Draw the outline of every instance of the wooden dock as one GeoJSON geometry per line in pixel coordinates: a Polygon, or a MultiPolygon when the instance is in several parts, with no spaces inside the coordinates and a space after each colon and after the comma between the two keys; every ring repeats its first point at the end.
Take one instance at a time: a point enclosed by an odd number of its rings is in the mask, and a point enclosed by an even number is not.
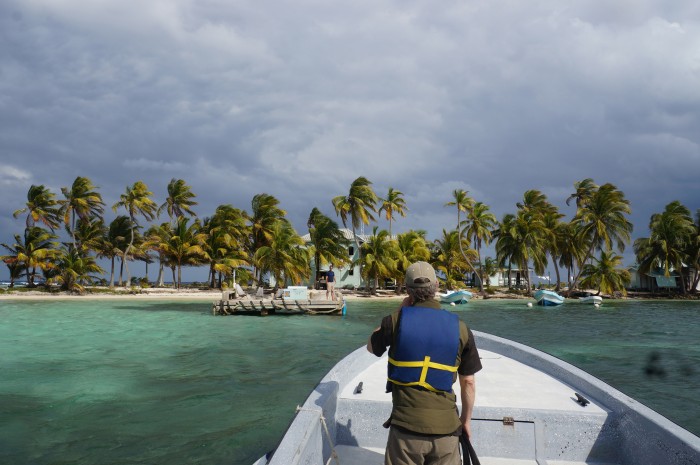
{"type": "Polygon", "coordinates": [[[309,300],[271,299],[249,298],[222,300],[213,303],[212,309],[213,315],[257,315],[261,316],[274,315],[301,315],[305,314],[314,315],[340,315],[345,314],[346,304],[344,299],[334,300],[309,300]]]}

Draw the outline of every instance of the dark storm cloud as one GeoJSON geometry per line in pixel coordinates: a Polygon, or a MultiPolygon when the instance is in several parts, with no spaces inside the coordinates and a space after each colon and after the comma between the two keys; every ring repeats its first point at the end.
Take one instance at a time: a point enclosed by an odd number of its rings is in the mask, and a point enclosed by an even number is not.
{"type": "Polygon", "coordinates": [[[10,215],[22,205],[30,184],[45,184],[58,193],[79,174],[93,179],[110,207],[129,184],[144,179],[161,203],[170,178],[184,178],[198,196],[197,214],[207,216],[223,202],[248,210],[252,196],[265,191],[278,197],[301,233],[313,206],[334,217],[330,198],[346,193],[352,180],[363,174],[370,179],[381,197],[390,186],[405,192],[410,214],[398,220],[395,229],[425,228],[433,238],[453,226],[455,213],[444,207],[454,189],[466,189],[501,218],[530,189],[540,189],[569,216],[574,212],[564,204],[576,181],[589,177],[618,185],[632,202],[636,236],[644,235],[649,216],[677,198],[693,210],[700,208],[700,147],[700,9],[695,2],[510,2],[417,2],[220,2],[216,1],[90,2],[25,0],[0,4],[0,196],[0,240],[7,241],[23,226],[10,215]]]}

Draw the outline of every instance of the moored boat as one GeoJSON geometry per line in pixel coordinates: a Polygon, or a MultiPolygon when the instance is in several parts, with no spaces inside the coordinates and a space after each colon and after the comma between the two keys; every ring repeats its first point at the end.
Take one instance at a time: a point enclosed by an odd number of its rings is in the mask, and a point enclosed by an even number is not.
{"type": "Polygon", "coordinates": [[[453,291],[449,291],[445,293],[439,293],[439,298],[441,303],[453,304],[466,304],[471,299],[473,295],[470,291],[464,290],[457,290],[453,291]]]}
{"type": "Polygon", "coordinates": [[[589,295],[587,296],[579,297],[579,302],[588,304],[592,304],[596,306],[600,306],[602,304],[603,300],[604,299],[600,296],[594,295],[589,295]]]}
{"type": "Polygon", "coordinates": [[[533,296],[537,302],[538,305],[547,306],[557,306],[563,304],[565,300],[565,298],[553,291],[541,289],[534,292],[533,296]]]}
{"type": "MultiPolygon", "coordinates": [[[[477,394],[472,420],[472,442],[482,464],[544,464],[571,465],[594,464],[620,465],[700,464],[700,438],[585,372],[538,350],[489,334],[474,332],[482,360],[483,370],[476,374],[477,394]]],[[[382,464],[388,431],[381,426],[391,413],[391,395],[385,392],[387,355],[378,359],[361,347],[343,359],[322,379],[302,406],[297,408],[296,416],[275,451],[258,460],[255,465],[280,465],[325,464],[332,456],[343,465],[382,464]]]]}

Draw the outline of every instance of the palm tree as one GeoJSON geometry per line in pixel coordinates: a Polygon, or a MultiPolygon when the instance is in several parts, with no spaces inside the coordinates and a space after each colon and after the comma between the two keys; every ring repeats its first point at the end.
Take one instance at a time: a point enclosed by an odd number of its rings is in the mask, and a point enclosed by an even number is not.
{"type": "Polygon", "coordinates": [[[397,236],[396,243],[398,254],[396,272],[394,276],[398,284],[396,290],[397,294],[402,292],[404,283],[403,279],[407,268],[413,263],[420,261],[430,261],[430,250],[424,234],[417,231],[412,230],[397,236]]]}
{"type": "Polygon", "coordinates": [[[208,235],[205,249],[209,255],[210,277],[210,287],[216,287],[216,277],[218,273],[218,288],[222,286],[223,276],[233,276],[233,272],[239,267],[249,263],[248,255],[243,245],[248,233],[248,229],[246,225],[247,216],[244,212],[229,205],[220,205],[217,209],[213,217],[204,221],[203,229],[208,235]]]}
{"type": "MultiPolygon", "coordinates": [[[[460,237],[463,237],[464,232],[462,228],[464,225],[460,218],[463,211],[466,214],[472,210],[474,206],[474,199],[469,196],[467,191],[460,189],[453,190],[453,196],[454,200],[446,203],[445,206],[457,206],[457,230],[460,237]]],[[[463,255],[464,260],[468,265],[474,275],[478,274],[471,261],[472,261],[466,254],[462,246],[462,240],[458,241],[459,250],[463,255]]],[[[483,294],[483,286],[480,280],[480,290],[483,294]]]]}
{"type": "Polygon", "coordinates": [[[497,222],[495,215],[489,211],[489,207],[481,202],[475,202],[467,212],[466,228],[464,231],[468,241],[474,244],[477,254],[480,271],[479,272],[479,283],[480,291],[483,295],[484,291],[482,277],[484,273],[481,258],[481,247],[483,243],[487,245],[491,242],[492,236],[492,230],[497,222]]]}
{"type": "Polygon", "coordinates": [[[574,273],[578,264],[583,262],[583,258],[589,245],[579,231],[581,229],[579,225],[572,222],[560,223],[555,233],[559,259],[558,264],[567,270],[567,286],[572,282],[574,273]]]}
{"type": "Polygon", "coordinates": [[[73,241],[73,247],[77,249],[75,230],[76,219],[89,220],[95,217],[101,217],[104,209],[104,203],[101,196],[97,191],[91,180],[87,178],[78,176],[74,181],[70,189],[66,188],[61,188],[64,198],[63,200],[59,200],[60,210],[59,210],[65,224],[69,228],[73,241]]]}
{"type": "MultiPolygon", "coordinates": [[[[15,280],[19,278],[24,270],[24,264],[21,257],[22,251],[21,246],[17,243],[10,245],[3,243],[1,245],[10,254],[0,255],[0,260],[2,260],[8,268],[10,280],[9,288],[13,288],[15,280]]],[[[20,239],[17,234],[14,239],[20,239]]]]}
{"type": "Polygon", "coordinates": [[[40,227],[34,226],[27,229],[24,236],[17,234],[14,235],[15,243],[11,246],[4,243],[0,244],[7,250],[11,252],[11,255],[6,255],[2,257],[3,261],[9,260],[16,266],[21,267],[26,273],[28,287],[35,287],[35,278],[38,269],[44,270],[54,265],[52,261],[58,254],[54,240],[57,236],[46,230],[40,227]]]}
{"type": "Polygon", "coordinates": [[[598,290],[597,294],[603,293],[612,295],[615,292],[621,292],[624,296],[626,293],[626,287],[631,281],[630,273],[626,269],[622,268],[622,257],[611,251],[602,251],[600,258],[594,258],[596,264],[586,264],[582,273],[583,278],[581,282],[582,287],[595,288],[598,290]]]}
{"type": "Polygon", "coordinates": [[[164,203],[158,209],[157,214],[159,215],[165,209],[171,219],[183,217],[186,213],[191,216],[196,216],[191,207],[197,205],[197,202],[193,200],[196,196],[191,190],[184,180],[172,178],[167,187],[168,194],[164,203]]]}
{"type": "Polygon", "coordinates": [[[14,288],[14,283],[21,275],[24,270],[20,264],[10,256],[0,256],[0,260],[4,262],[8,269],[10,281],[8,287],[10,289],[14,288]]]}
{"type": "Polygon", "coordinates": [[[275,279],[275,292],[281,283],[285,283],[288,280],[294,283],[300,283],[303,279],[307,279],[309,274],[310,255],[308,249],[303,247],[304,243],[302,239],[294,230],[290,223],[286,221],[278,221],[271,228],[272,237],[269,245],[264,245],[257,250],[254,258],[259,267],[272,273],[275,279]]]}
{"type": "MultiPolygon", "coordinates": [[[[278,207],[280,201],[270,194],[262,193],[254,196],[251,203],[251,214],[249,218],[249,222],[250,234],[248,242],[248,253],[254,258],[261,247],[269,246],[274,238],[274,232],[280,222],[288,222],[286,218],[286,211],[278,207]]],[[[256,280],[260,283],[266,270],[256,267],[256,280]]]]}
{"type": "Polygon", "coordinates": [[[486,283],[487,286],[490,286],[490,277],[498,272],[499,268],[497,260],[491,257],[486,257],[482,271],[482,278],[486,283]]]}
{"type": "Polygon", "coordinates": [[[632,223],[625,217],[631,213],[630,202],[624,197],[624,193],[608,182],[601,186],[591,194],[590,198],[579,208],[573,221],[580,226],[581,237],[590,245],[579,267],[579,271],[575,277],[571,290],[576,288],[582,269],[582,264],[587,262],[593,253],[594,249],[605,250],[611,250],[615,244],[620,252],[624,252],[625,244],[629,241],[633,227],[632,223]]]}
{"type": "Polygon", "coordinates": [[[688,252],[693,244],[697,244],[697,231],[689,210],[677,200],[667,205],[663,213],[652,215],[649,226],[650,232],[650,237],[637,239],[634,243],[635,254],[640,265],[640,271],[648,273],[657,267],[663,269],[666,277],[670,276],[670,270],[676,270],[680,273],[682,292],[686,293],[686,285],[683,270],[684,263],[691,258],[688,252]]]}
{"type": "MultiPolygon", "coordinates": [[[[336,214],[340,216],[344,226],[347,227],[348,220],[350,220],[355,245],[359,255],[358,260],[360,264],[360,280],[363,275],[362,268],[362,251],[356,231],[361,225],[369,225],[370,221],[376,221],[372,213],[377,213],[376,206],[378,199],[371,186],[373,184],[366,178],[361,176],[354,180],[351,185],[347,196],[342,195],[334,197],[332,201],[336,214]]],[[[362,287],[362,281],[359,286],[362,287]]]]}
{"type": "Polygon", "coordinates": [[[114,288],[114,276],[115,260],[117,256],[124,257],[124,252],[128,245],[128,238],[132,230],[131,221],[127,216],[119,215],[110,224],[99,244],[96,248],[98,257],[102,258],[106,258],[110,260],[110,272],[109,287],[114,288]]]}
{"type": "Polygon", "coordinates": [[[512,263],[521,263],[519,239],[515,235],[515,224],[516,216],[513,214],[505,214],[498,226],[493,232],[493,236],[496,240],[495,244],[497,265],[501,268],[507,268],[508,272],[508,288],[512,287],[511,277],[512,263]]]}
{"type": "Polygon", "coordinates": [[[129,244],[124,252],[122,261],[126,268],[127,279],[126,280],[126,287],[131,287],[131,275],[128,266],[129,255],[132,249],[134,243],[135,231],[139,226],[136,217],[140,214],[150,221],[155,218],[157,210],[157,204],[151,199],[152,193],[144,182],[138,181],[132,186],[127,186],[125,193],[121,195],[119,201],[111,207],[115,213],[119,207],[124,207],[128,213],[131,223],[131,231],[129,244]]]}
{"type": "Polygon", "coordinates": [[[389,187],[388,193],[386,199],[379,198],[381,206],[378,211],[379,215],[384,210],[386,219],[389,221],[389,236],[392,237],[392,224],[395,214],[399,214],[400,216],[405,217],[408,210],[402,192],[394,189],[393,187],[389,187]]]}
{"type": "Polygon", "coordinates": [[[555,290],[559,291],[561,287],[561,279],[559,267],[559,259],[561,255],[562,249],[566,243],[568,233],[566,224],[560,221],[565,216],[558,212],[555,206],[555,210],[546,212],[543,216],[543,222],[546,233],[548,237],[544,244],[545,250],[550,256],[555,270],[556,282],[555,290]]]}
{"type": "Polygon", "coordinates": [[[468,195],[468,191],[461,189],[457,189],[453,191],[453,196],[454,200],[446,203],[445,206],[457,206],[457,230],[459,230],[462,224],[460,217],[462,212],[467,213],[472,207],[475,201],[468,195]]]}
{"type": "Polygon", "coordinates": [[[392,277],[396,274],[397,262],[399,255],[396,242],[391,240],[389,233],[385,230],[378,231],[378,227],[375,226],[372,233],[362,245],[363,253],[363,267],[366,277],[370,283],[370,289],[371,293],[375,294],[380,278],[392,277]]]}
{"type": "Polygon", "coordinates": [[[81,255],[88,255],[91,251],[100,249],[100,244],[105,234],[107,228],[105,227],[103,219],[98,217],[90,217],[83,219],[78,219],[76,223],[74,234],[78,245],[76,249],[81,255]]]}
{"type": "Polygon", "coordinates": [[[167,242],[160,242],[155,246],[156,250],[163,252],[170,264],[176,267],[177,271],[176,284],[177,289],[181,288],[181,273],[183,265],[198,265],[209,258],[204,247],[207,238],[206,234],[201,231],[201,225],[197,219],[192,224],[188,226],[189,219],[184,217],[179,217],[176,221],[175,226],[172,230],[172,234],[167,238],[167,242]]]}
{"type": "Polygon", "coordinates": [[[84,255],[72,246],[68,246],[68,248],[61,249],[57,262],[57,272],[55,276],[51,278],[51,281],[60,284],[63,290],[85,293],[85,285],[92,284],[96,278],[95,274],[100,274],[104,272],[101,267],[97,265],[93,257],[84,255]]]}
{"type": "Polygon", "coordinates": [[[694,227],[695,232],[693,234],[694,239],[688,245],[688,266],[694,268],[694,277],[689,277],[690,286],[691,292],[696,293],[700,282],[700,209],[698,209],[695,216],[694,227]]]}
{"type": "Polygon", "coordinates": [[[156,281],[156,287],[164,287],[164,267],[167,266],[173,270],[173,283],[176,283],[175,272],[175,265],[170,261],[170,257],[164,252],[167,247],[173,234],[173,229],[172,224],[166,222],[159,225],[153,225],[146,231],[144,246],[147,250],[153,250],[158,254],[159,262],[159,272],[156,281]]]}
{"type": "Polygon", "coordinates": [[[16,218],[27,211],[26,229],[36,225],[36,223],[41,223],[53,231],[59,227],[60,223],[58,208],[58,203],[55,199],[55,194],[43,185],[32,185],[29,189],[27,195],[27,201],[24,208],[15,211],[12,215],[16,218]]]}
{"type": "Polygon", "coordinates": [[[475,250],[468,248],[468,244],[461,244],[461,242],[466,241],[456,230],[450,231],[442,230],[442,238],[434,240],[435,248],[432,261],[434,267],[445,275],[445,284],[447,289],[450,290],[463,281],[464,275],[467,269],[474,270],[470,262],[477,259],[477,254],[475,250]]]}
{"type": "Polygon", "coordinates": [[[577,208],[581,207],[587,203],[598,189],[599,187],[591,178],[587,178],[581,181],[573,183],[576,191],[572,194],[566,199],[566,204],[569,205],[571,200],[575,200],[577,208]]]}
{"type": "Polygon", "coordinates": [[[517,215],[509,214],[505,216],[499,228],[495,234],[497,238],[496,245],[497,259],[499,266],[503,266],[507,261],[510,275],[510,267],[512,262],[517,263],[525,278],[529,295],[530,291],[529,265],[531,260],[537,274],[543,274],[546,266],[546,242],[548,238],[540,210],[531,207],[532,204],[525,203],[521,204],[517,215]]]}
{"type": "Polygon", "coordinates": [[[307,226],[309,230],[310,240],[313,245],[312,251],[316,273],[314,279],[315,287],[318,282],[318,276],[321,263],[331,263],[338,267],[347,264],[347,246],[349,242],[340,229],[337,223],[314,207],[311,212],[307,222],[307,226]]]}

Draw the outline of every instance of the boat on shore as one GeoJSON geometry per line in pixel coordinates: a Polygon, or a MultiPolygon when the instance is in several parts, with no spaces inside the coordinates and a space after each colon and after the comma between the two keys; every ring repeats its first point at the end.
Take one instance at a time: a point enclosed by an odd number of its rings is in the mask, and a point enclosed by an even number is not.
{"type": "Polygon", "coordinates": [[[445,293],[439,293],[439,298],[441,303],[453,304],[466,304],[471,299],[473,295],[470,291],[464,290],[457,290],[453,291],[449,291],[445,293]]]}
{"type": "MultiPolygon", "coordinates": [[[[482,464],[553,465],[613,464],[620,465],[700,464],[700,438],[645,406],[578,368],[533,348],[486,333],[474,332],[484,368],[477,375],[477,396],[472,418],[472,443],[482,464]]],[[[382,464],[388,431],[381,426],[391,412],[391,394],[385,392],[387,359],[374,357],[363,346],[347,356],[328,372],[300,407],[277,448],[258,460],[254,465],[279,465],[326,464],[332,458],[344,465],[382,464]]]]}
{"type": "Polygon", "coordinates": [[[537,302],[538,305],[547,306],[557,306],[563,304],[566,298],[553,291],[544,289],[541,289],[534,292],[533,296],[537,302]]]}
{"type": "Polygon", "coordinates": [[[598,306],[602,305],[603,299],[601,296],[593,295],[589,295],[585,296],[579,297],[579,301],[580,303],[591,304],[598,306]]]}

